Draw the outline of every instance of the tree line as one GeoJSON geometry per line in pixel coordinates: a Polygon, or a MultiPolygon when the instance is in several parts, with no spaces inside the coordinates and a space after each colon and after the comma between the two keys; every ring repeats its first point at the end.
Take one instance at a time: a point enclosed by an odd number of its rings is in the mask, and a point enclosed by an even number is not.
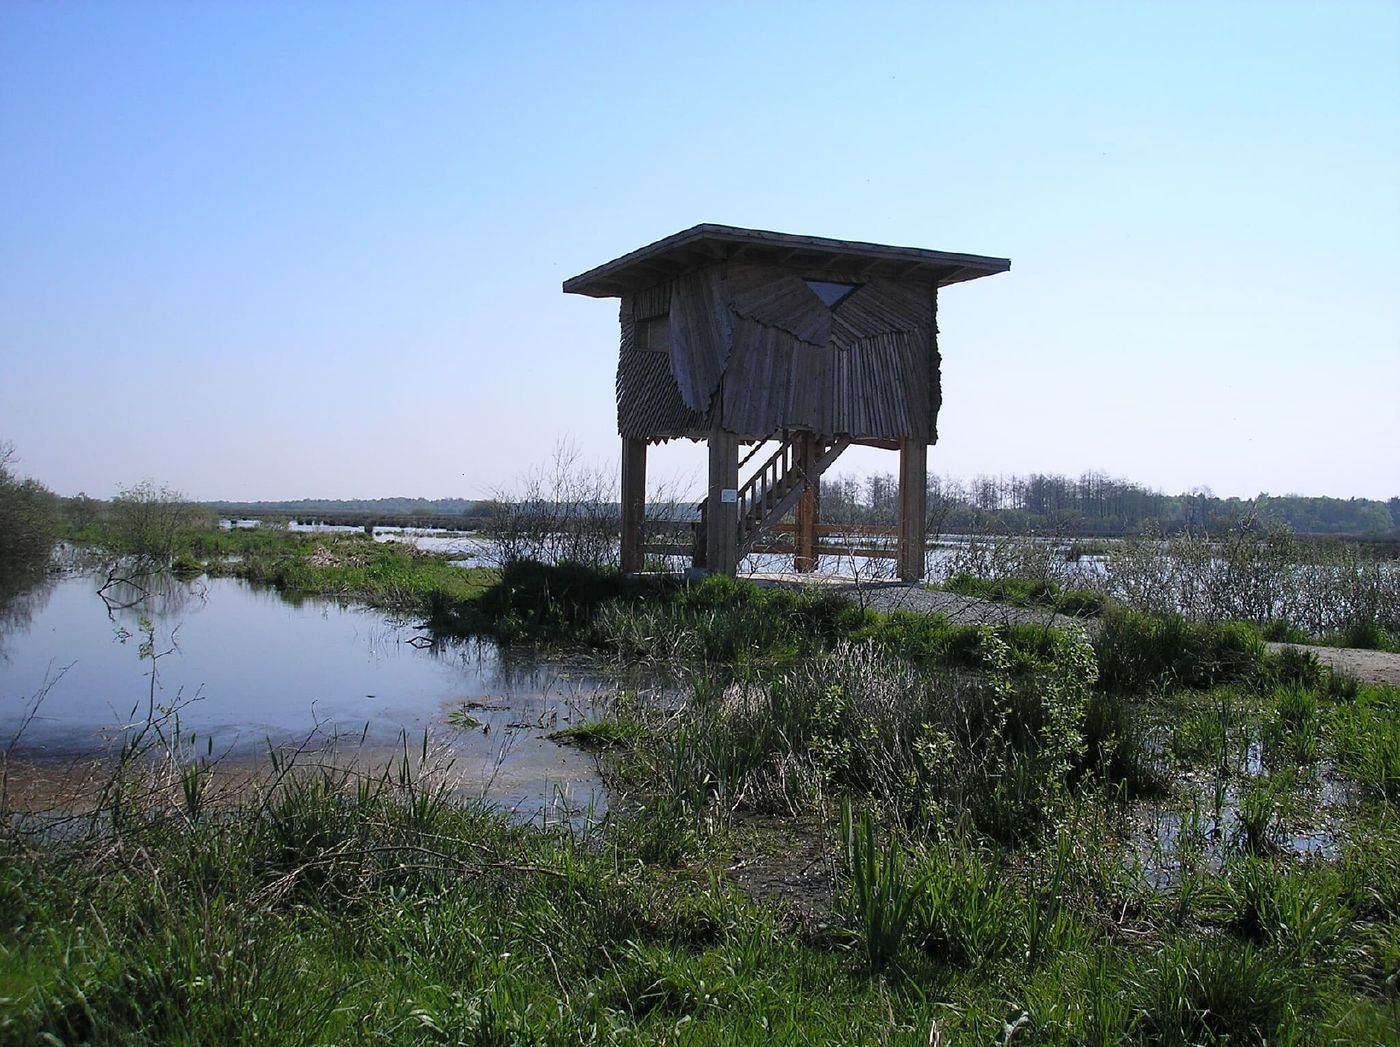
{"type": "MultiPolygon", "coordinates": [[[[1400,538],[1400,496],[1382,500],[1261,494],[1252,499],[1216,496],[1206,487],[1171,495],[1102,472],[1090,471],[1075,478],[1057,474],[979,475],[970,480],[931,475],[928,488],[930,522],[941,532],[977,531],[991,527],[1008,531],[1046,531],[1068,535],[1107,536],[1137,533],[1145,527],[1167,531],[1222,529],[1250,517],[1263,525],[1287,527],[1300,534],[1400,538]]],[[[891,474],[838,478],[822,481],[822,516],[831,521],[893,523],[898,516],[898,480],[891,474]]]]}

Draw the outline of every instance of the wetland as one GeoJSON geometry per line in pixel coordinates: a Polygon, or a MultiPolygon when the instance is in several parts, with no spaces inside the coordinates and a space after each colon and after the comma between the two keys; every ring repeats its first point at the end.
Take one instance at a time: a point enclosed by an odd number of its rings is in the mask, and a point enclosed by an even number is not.
{"type": "MultiPolygon", "coordinates": [[[[1400,958],[1400,691],[1331,670],[1308,648],[1268,646],[1266,623],[1133,606],[1101,589],[1067,614],[962,624],[941,613],[891,607],[830,585],[792,588],[725,579],[625,578],[605,567],[521,561],[480,569],[463,552],[356,534],[192,530],[171,549],[170,572],[108,585],[112,563],[51,577],[8,611],[5,725],[24,728],[9,754],[0,883],[1,1032],[6,1042],[184,1042],[240,1036],[270,1042],[446,1042],[1315,1043],[1395,1041],[1400,958]],[[96,768],[66,821],[54,790],[23,803],[25,773],[60,756],[96,768]]],[[[967,565],[948,597],[1056,606],[1070,586],[967,565]]],[[[1326,591],[1349,594],[1316,623],[1337,628],[1389,574],[1372,571],[1348,589],[1329,560],[1326,591]]],[[[1217,549],[1197,570],[1232,562],[1217,549]]],[[[1229,587],[1205,587],[1225,607],[1229,587]]]]}

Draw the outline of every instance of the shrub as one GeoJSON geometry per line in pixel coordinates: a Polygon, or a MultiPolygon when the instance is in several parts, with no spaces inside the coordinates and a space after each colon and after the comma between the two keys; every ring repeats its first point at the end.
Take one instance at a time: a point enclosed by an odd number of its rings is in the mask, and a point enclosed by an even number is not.
{"type": "Polygon", "coordinates": [[[942,811],[967,811],[978,826],[1001,839],[1018,839],[1035,832],[1047,821],[1084,756],[1083,720],[1095,673],[1088,644],[1053,634],[1051,653],[1031,667],[1017,664],[1008,645],[989,629],[979,634],[984,675],[926,671],[886,653],[878,644],[846,642],[784,670],[751,675],[697,695],[659,736],[661,769],[682,768],[689,787],[668,787],[697,797],[699,802],[732,804],[740,798],[762,810],[796,812],[827,787],[873,797],[910,828],[941,818],[942,811]]]}
{"type": "Polygon", "coordinates": [[[108,537],[114,551],[130,555],[157,565],[169,565],[179,549],[181,541],[190,531],[213,526],[214,520],[210,514],[184,497],[181,493],[163,485],[157,487],[152,481],[144,481],[120,492],[111,502],[108,521],[108,537]]]}
{"type": "Polygon", "coordinates": [[[21,479],[12,472],[13,450],[8,444],[0,443],[0,602],[6,588],[20,576],[29,574],[47,564],[57,529],[56,497],[35,479],[21,479]]]}
{"type": "Polygon", "coordinates": [[[1256,631],[1240,623],[1193,622],[1178,614],[1151,615],[1123,610],[1112,610],[1105,614],[1094,642],[1103,686],[1133,694],[1173,685],[1202,690],[1217,684],[1257,678],[1266,667],[1266,648],[1256,631]]]}

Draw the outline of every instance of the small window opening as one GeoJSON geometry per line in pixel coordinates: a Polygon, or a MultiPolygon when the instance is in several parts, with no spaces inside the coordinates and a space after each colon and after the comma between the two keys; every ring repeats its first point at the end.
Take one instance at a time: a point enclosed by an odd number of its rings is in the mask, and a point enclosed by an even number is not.
{"type": "Polygon", "coordinates": [[[842,301],[863,285],[809,279],[805,281],[810,289],[830,308],[834,308],[842,301]]]}
{"type": "Polygon", "coordinates": [[[635,325],[635,345],[637,349],[655,351],[669,351],[669,319],[665,316],[653,319],[637,321],[635,325]]]}

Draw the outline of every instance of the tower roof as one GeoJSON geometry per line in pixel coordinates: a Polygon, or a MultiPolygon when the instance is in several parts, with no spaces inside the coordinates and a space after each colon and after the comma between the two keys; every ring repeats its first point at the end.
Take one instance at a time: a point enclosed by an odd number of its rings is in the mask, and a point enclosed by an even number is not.
{"type": "Polygon", "coordinates": [[[596,267],[563,283],[564,292],[604,298],[629,294],[707,264],[729,260],[767,262],[833,276],[923,280],[941,287],[1010,270],[1010,259],[780,233],[706,223],[696,225],[596,267]]]}

